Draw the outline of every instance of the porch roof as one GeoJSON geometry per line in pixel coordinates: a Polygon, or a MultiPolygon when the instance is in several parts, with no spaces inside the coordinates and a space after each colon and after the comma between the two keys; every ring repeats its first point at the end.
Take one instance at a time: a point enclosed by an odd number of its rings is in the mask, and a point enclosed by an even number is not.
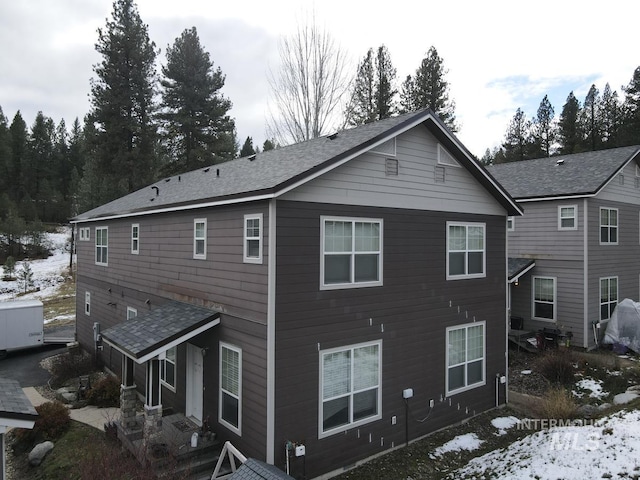
{"type": "Polygon", "coordinates": [[[274,466],[252,458],[249,458],[238,468],[236,472],[229,477],[230,480],[294,480],[291,476],[274,466]]]}
{"type": "Polygon", "coordinates": [[[211,309],[177,301],[169,301],[145,314],[123,322],[101,333],[102,339],[108,344],[136,362],[141,364],[165,352],[169,349],[188,340],[220,323],[220,312],[211,309]]]}
{"type": "Polygon", "coordinates": [[[535,260],[530,258],[524,258],[508,257],[508,277],[509,283],[512,283],[518,281],[520,277],[532,269],[535,265],[535,260]]]}
{"type": "Polygon", "coordinates": [[[6,378],[0,377],[0,428],[9,426],[13,427],[32,428],[38,414],[21,387],[18,381],[6,378]]]}

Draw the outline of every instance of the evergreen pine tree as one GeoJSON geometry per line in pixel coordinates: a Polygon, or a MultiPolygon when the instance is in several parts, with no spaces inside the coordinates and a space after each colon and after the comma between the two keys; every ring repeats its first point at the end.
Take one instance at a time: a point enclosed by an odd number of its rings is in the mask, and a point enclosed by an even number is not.
{"type": "Polygon", "coordinates": [[[549,157],[553,153],[552,150],[556,136],[556,127],[554,123],[554,109],[549,100],[546,94],[538,107],[537,113],[532,126],[532,150],[530,154],[530,158],[535,158],[543,156],[549,157]]]}
{"type": "MultiPolygon", "coordinates": [[[[1,107],[0,108],[0,192],[6,193],[9,191],[11,151],[11,144],[10,135],[7,118],[5,117],[1,107]]],[[[0,219],[4,215],[0,212],[0,219]]]]}
{"type": "Polygon", "coordinates": [[[505,136],[505,140],[503,146],[506,162],[521,161],[530,158],[529,154],[531,150],[531,123],[519,107],[511,121],[505,136]]]}
{"type": "Polygon", "coordinates": [[[240,151],[239,156],[242,157],[246,157],[255,154],[256,152],[253,146],[252,139],[249,135],[244,143],[242,148],[240,151]]]}
{"type": "Polygon", "coordinates": [[[267,139],[267,140],[264,141],[263,146],[263,152],[264,152],[275,149],[275,141],[267,139]]]}
{"type": "Polygon", "coordinates": [[[17,204],[21,201],[26,192],[23,185],[23,168],[27,167],[28,143],[28,134],[26,124],[21,115],[19,110],[15,115],[9,128],[10,136],[11,156],[9,162],[8,194],[11,201],[17,204]]]}
{"type": "Polygon", "coordinates": [[[194,169],[206,165],[233,159],[237,150],[234,131],[235,126],[234,121],[228,114],[232,106],[231,101],[225,98],[220,92],[226,80],[219,66],[216,70],[209,54],[201,46],[196,27],[184,31],[167,50],[167,65],[162,68],[162,115],[165,133],[162,137],[170,156],[170,165],[165,168],[165,173],[175,173],[194,169]]]}
{"type": "MultiPolygon", "coordinates": [[[[35,203],[35,216],[24,217],[28,220],[35,220],[35,218],[45,218],[45,209],[51,198],[51,190],[48,179],[58,178],[53,166],[54,160],[53,150],[55,126],[51,118],[44,116],[42,112],[38,112],[29,137],[28,145],[27,168],[22,169],[23,182],[26,192],[35,203]],[[47,182],[46,188],[42,189],[44,182],[47,182]]],[[[25,210],[21,214],[26,215],[25,210]]]]}
{"type": "Polygon", "coordinates": [[[22,288],[24,293],[27,293],[34,285],[33,276],[33,272],[30,265],[28,261],[23,261],[21,267],[22,267],[20,271],[18,271],[18,279],[22,288]]]}
{"type": "Polygon", "coordinates": [[[157,128],[153,121],[155,72],[154,67],[156,55],[155,44],[149,40],[147,25],[142,22],[133,0],[114,0],[112,18],[106,22],[106,29],[99,28],[96,50],[102,57],[102,61],[93,67],[97,78],[92,80],[90,119],[96,126],[96,135],[94,148],[96,173],[104,187],[95,193],[92,206],[106,202],[150,183],[156,176],[156,164],[155,153],[157,128]]]}
{"type": "Polygon", "coordinates": [[[582,149],[585,151],[595,151],[601,148],[602,143],[601,139],[600,114],[598,110],[600,102],[599,91],[593,83],[586,96],[579,120],[583,134],[582,149]]]}
{"type": "Polygon", "coordinates": [[[375,63],[376,71],[376,99],[377,119],[381,119],[388,118],[396,113],[395,97],[397,92],[394,86],[396,78],[396,70],[393,66],[388,49],[382,44],[378,49],[375,63]]]}
{"type": "Polygon", "coordinates": [[[609,83],[606,83],[598,110],[600,115],[599,122],[601,127],[602,143],[605,148],[612,148],[618,146],[618,141],[621,118],[621,112],[617,92],[611,90],[609,83]]]}
{"type": "Polygon", "coordinates": [[[620,134],[620,145],[631,145],[640,144],[640,67],[637,67],[634,72],[632,78],[627,86],[622,88],[625,94],[624,102],[622,107],[623,123],[620,134]]]}
{"type": "Polygon", "coordinates": [[[580,104],[573,92],[570,92],[563,107],[558,124],[559,153],[563,155],[577,153],[580,151],[581,133],[579,122],[580,108],[580,104]]]}

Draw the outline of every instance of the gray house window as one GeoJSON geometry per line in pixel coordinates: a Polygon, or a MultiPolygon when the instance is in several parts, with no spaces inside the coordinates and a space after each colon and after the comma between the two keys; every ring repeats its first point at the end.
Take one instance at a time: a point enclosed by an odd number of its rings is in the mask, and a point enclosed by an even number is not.
{"type": "Polygon", "coordinates": [[[175,391],[176,379],[176,346],[168,349],[165,353],[165,358],[161,360],[160,369],[161,382],[170,389],[175,391]]]}
{"type": "Polygon", "coordinates": [[[193,259],[206,259],[207,226],[207,219],[194,219],[194,244],[193,259]]]}
{"type": "Polygon", "coordinates": [[[239,348],[226,344],[220,343],[220,387],[219,410],[219,419],[221,423],[225,425],[237,434],[241,435],[241,412],[242,376],[241,372],[242,364],[242,352],[239,348]]]}
{"type": "Polygon", "coordinates": [[[600,207],[600,244],[618,244],[618,209],[600,207]]]}
{"type": "Polygon", "coordinates": [[[131,253],[134,254],[138,254],[139,252],[139,224],[132,224],[131,229],[131,253]]]}
{"type": "Polygon", "coordinates": [[[446,388],[447,394],[458,393],[485,384],[485,322],[475,322],[470,324],[447,328],[447,363],[446,388]]]}
{"type": "Polygon", "coordinates": [[[256,214],[252,215],[244,215],[244,241],[243,258],[245,263],[262,263],[262,214],[256,214]]]}
{"type": "Polygon", "coordinates": [[[336,217],[338,218],[321,217],[321,242],[322,248],[320,289],[364,287],[382,285],[382,237],[383,223],[381,219],[368,219],[336,217]]]}
{"type": "Polygon", "coordinates": [[[614,310],[618,303],[618,277],[606,277],[600,279],[600,321],[609,320],[614,310]]]}
{"type": "Polygon", "coordinates": [[[325,350],[320,352],[320,391],[319,434],[320,438],[347,430],[381,418],[381,359],[382,341],[376,341],[371,343],[361,344],[325,350]]]}
{"type": "Polygon", "coordinates": [[[558,230],[577,230],[577,205],[571,205],[569,206],[558,206],[558,230]]]}
{"type": "Polygon", "coordinates": [[[453,222],[447,222],[447,279],[477,278],[485,276],[485,224],[475,223],[469,224],[453,222]]]}
{"type": "Polygon", "coordinates": [[[533,277],[533,308],[532,317],[536,319],[550,321],[555,321],[556,317],[556,279],[552,277],[533,277]]]}
{"type": "Polygon", "coordinates": [[[96,230],[96,244],[95,242],[96,252],[95,263],[99,265],[108,265],[108,227],[97,227],[96,230]]]}

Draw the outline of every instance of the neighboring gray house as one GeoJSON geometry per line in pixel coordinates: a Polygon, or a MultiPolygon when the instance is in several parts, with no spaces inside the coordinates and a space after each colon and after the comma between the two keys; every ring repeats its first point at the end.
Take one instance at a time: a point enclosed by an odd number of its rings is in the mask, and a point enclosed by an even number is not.
{"type": "Polygon", "coordinates": [[[524,208],[524,216],[510,221],[508,244],[510,262],[513,267],[511,289],[511,315],[524,319],[524,328],[533,331],[549,327],[573,334],[572,345],[592,349],[605,331],[606,324],[618,301],[628,297],[638,301],[640,286],[640,188],[639,146],[631,146],[606,150],[493,165],[487,169],[524,208]]]}
{"type": "Polygon", "coordinates": [[[145,411],[152,420],[165,411],[182,412],[194,422],[210,424],[221,440],[230,440],[243,454],[284,469],[289,460],[292,476],[312,478],[341,472],[368,458],[505,402],[507,293],[506,217],[522,214],[518,205],[429,110],[391,118],[302,143],[173,176],[74,218],[79,236],[77,247],[77,337],[82,346],[123,377],[123,391],[145,392],[145,411]]]}

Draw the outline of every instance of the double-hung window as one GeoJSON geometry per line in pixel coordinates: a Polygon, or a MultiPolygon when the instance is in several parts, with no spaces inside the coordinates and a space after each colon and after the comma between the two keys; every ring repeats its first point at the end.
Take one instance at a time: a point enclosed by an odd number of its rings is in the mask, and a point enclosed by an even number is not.
{"type": "Polygon", "coordinates": [[[600,279],[600,320],[602,321],[610,319],[613,312],[618,303],[618,277],[606,277],[600,279]]]}
{"type": "Polygon", "coordinates": [[[381,418],[381,359],[382,341],[378,341],[320,351],[320,390],[319,437],[331,435],[381,418]]]}
{"type": "Polygon", "coordinates": [[[133,319],[133,318],[137,317],[137,309],[133,307],[127,306],[127,310],[126,315],[127,320],[133,319]]]}
{"type": "Polygon", "coordinates": [[[570,206],[558,206],[558,230],[577,230],[577,206],[572,205],[570,206]]]}
{"type": "Polygon", "coordinates": [[[556,317],[556,279],[552,277],[533,277],[533,308],[532,317],[536,319],[548,321],[555,321],[556,317]]]}
{"type": "Polygon", "coordinates": [[[193,259],[206,259],[207,228],[207,219],[194,219],[194,242],[193,259]]]}
{"type": "Polygon", "coordinates": [[[321,246],[322,254],[320,270],[321,274],[320,284],[322,289],[343,288],[366,286],[377,286],[382,285],[382,265],[383,223],[382,219],[340,218],[321,217],[321,246]]]}
{"type": "Polygon", "coordinates": [[[96,250],[95,263],[99,265],[108,265],[108,227],[96,227],[95,234],[95,244],[96,250]]]}
{"type": "Polygon", "coordinates": [[[618,209],[600,207],[600,244],[618,244],[618,209]]]}
{"type": "Polygon", "coordinates": [[[138,254],[139,252],[139,231],[140,229],[139,224],[132,224],[131,229],[131,253],[134,254],[138,254]]]}
{"type": "Polygon", "coordinates": [[[485,277],[485,224],[481,223],[469,223],[447,222],[447,279],[472,278],[485,277]]]}
{"type": "Polygon", "coordinates": [[[219,410],[219,421],[226,426],[239,435],[241,434],[241,417],[242,375],[241,371],[242,365],[242,353],[241,349],[221,342],[220,347],[220,387],[219,410]]]}
{"type": "Polygon", "coordinates": [[[447,342],[447,361],[446,389],[448,395],[473,388],[485,384],[485,322],[476,322],[469,324],[447,328],[446,334],[447,342]]]}
{"type": "Polygon", "coordinates": [[[245,263],[262,263],[262,214],[244,215],[244,237],[243,258],[245,263]]]}
{"type": "Polygon", "coordinates": [[[175,389],[176,381],[176,346],[168,349],[165,353],[165,358],[161,361],[160,370],[161,382],[171,389],[175,389]]]}

